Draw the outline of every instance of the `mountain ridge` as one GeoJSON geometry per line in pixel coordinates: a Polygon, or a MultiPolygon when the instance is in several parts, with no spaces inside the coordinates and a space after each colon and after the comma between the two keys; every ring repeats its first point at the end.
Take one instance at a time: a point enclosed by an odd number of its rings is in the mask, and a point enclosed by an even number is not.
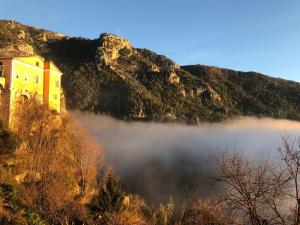
{"type": "Polygon", "coordinates": [[[136,48],[126,39],[110,34],[102,33],[99,38],[94,40],[83,38],[65,36],[57,33],[20,24],[16,22],[0,20],[0,55],[9,52],[13,54],[39,54],[46,58],[53,60],[64,72],[63,83],[68,108],[110,115],[127,120],[165,121],[169,122],[173,121],[194,124],[205,121],[216,122],[242,116],[263,116],[286,119],[300,120],[300,84],[295,81],[288,81],[281,78],[275,78],[254,72],[244,72],[198,64],[181,66],[169,58],[147,49],[136,48]]]}

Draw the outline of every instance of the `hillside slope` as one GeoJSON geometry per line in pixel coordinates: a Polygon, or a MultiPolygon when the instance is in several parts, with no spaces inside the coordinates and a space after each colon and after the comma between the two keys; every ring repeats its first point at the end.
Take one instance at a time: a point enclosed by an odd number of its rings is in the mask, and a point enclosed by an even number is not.
{"type": "Polygon", "coordinates": [[[109,34],[101,34],[99,38],[94,40],[79,38],[66,37],[60,34],[33,27],[26,26],[12,21],[0,20],[0,55],[15,55],[40,54],[54,61],[64,73],[63,84],[68,108],[107,114],[118,118],[131,120],[176,121],[194,124],[203,121],[221,121],[239,116],[252,115],[300,120],[300,83],[273,78],[253,72],[246,73],[237,71],[199,65],[189,66],[180,66],[170,59],[146,49],[134,48],[128,40],[109,34]]]}

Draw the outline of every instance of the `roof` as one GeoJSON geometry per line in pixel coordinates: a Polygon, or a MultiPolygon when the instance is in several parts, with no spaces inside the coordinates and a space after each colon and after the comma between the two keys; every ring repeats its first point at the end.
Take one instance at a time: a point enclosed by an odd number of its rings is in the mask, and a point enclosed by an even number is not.
{"type": "Polygon", "coordinates": [[[10,46],[3,49],[0,49],[0,58],[6,58],[6,59],[10,58],[19,57],[23,57],[30,56],[29,54],[23,53],[20,52],[15,49],[14,47],[10,46]]]}
{"type": "Polygon", "coordinates": [[[48,61],[50,65],[50,70],[52,66],[53,67],[55,67],[53,68],[59,72],[59,73],[63,74],[63,73],[55,64],[52,60],[46,60],[41,56],[36,54],[32,55],[18,55],[12,56],[14,55],[8,56],[10,55],[6,56],[1,56],[1,51],[0,53],[0,59],[9,59],[20,58],[33,57],[37,57],[41,59],[41,60],[45,62],[48,61]]]}
{"type": "Polygon", "coordinates": [[[35,54],[34,55],[20,56],[16,56],[12,58],[20,58],[33,57],[37,57],[41,59],[42,61],[46,61],[45,60],[42,56],[35,54]]]}
{"type": "Polygon", "coordinates": [[[36,54],[32,55],[24,55],[12,54],[8,54],[4,55],[6,54],[1,54],[1,51],[0,54],[0,59],[7,59],[20,58],[33,57],[37,57],[44,61],[46,60],[41,56],[36,54]]]}

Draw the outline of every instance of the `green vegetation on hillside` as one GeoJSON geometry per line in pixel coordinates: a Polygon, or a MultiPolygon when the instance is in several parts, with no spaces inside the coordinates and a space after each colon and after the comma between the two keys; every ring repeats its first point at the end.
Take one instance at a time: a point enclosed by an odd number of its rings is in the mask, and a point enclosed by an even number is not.
{"type": "Polygon", "coordinates": [[[113,35],[103,34],[98,39],[92,40],[81,38],[64,37],[55,33],[9,21],[0,21],[0,55],[9,52],[13,54],[27,54],[21,51],[18,47],[26,44],[29,55],[28,45],[33,47],[34,52],[54,61],[64,73],[62,81],[68,109],[76,109],[109,115],[126,120],[173,121],[194,124],[205,121],[215,122],[242,116],[256,116],[300,120],[300,83],[270,77],[252,72],[243,72],[199,65],[181,67],[168,58],[146,49],[139,49],[132,47],[131,43],[125,39],[113,35]]]}
{"type": "Polygon", "coordinates": [[[294,120],[300,120],[300,105],[298,104],[300,101],[300,84],[296,82],[284,80],[282,79],[269,77],[255,72],[247,72],[247,73],[225,69],[203,66],[197,65],[199,66],[186,66],[182,68],[200,78],[205,82],[209,83],[223,98],[227,105],[231,108],[237,109],[240,115],[265,116],[276,118],[286,118],[294,120]]]}
{"type": "Polygon", "coordinates": [[[172,70],[162,70],[158,71],[149,69],[149,64],[159,65],[159,63],[139,52],[127,53],[121,52],[119,58],[110,65],[100,66],[95,60],[97,41],[79,40],[66,40],[69,44],[60,45],[60,52],[64,52],[63,56],[56,53],[51,55],[66,70],[63,79],[68,108],[107,114],[121,119],[138,120],[171,121],[176,121],[194,124],[203,121],[220,121],[239,116],[254,116],[292,119],[300,121],[300,111],[298,102],[300,102],[300,83],[274,78],[251,72],[247,73],[199,65],[195,66],[186,66],[172,70]],[[79,57],[72,58],[75,54],[67,49],[81,49],[85,58],[78,61],[79,57]],[[178,76],[179,82],[172,82],[171,77],[173,71],[178,76]]]}

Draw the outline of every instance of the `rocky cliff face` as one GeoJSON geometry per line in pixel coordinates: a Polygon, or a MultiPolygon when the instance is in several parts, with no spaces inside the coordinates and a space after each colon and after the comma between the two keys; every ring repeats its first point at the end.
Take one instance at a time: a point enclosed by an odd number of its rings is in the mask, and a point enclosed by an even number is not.
{"type": "Polygon", "coordinates": [[[64,73],[63,80],[65,99],[68,108],[107,114],[123,119],[130,120],[172,121],[196,124],[202,121],[219,121],[246,115],[267,116],[300,120],[300,84],[273,78],[256,73],[246,73],[219,68],[199,65],[191,66],[180,66],[167,57],[146,49],[135,48],[128,40],[111,34],[103,33],[95,40],[67,37],[57,33],[23,25],[12,21],[0,21],[0,54],[30,55],[36,53],[54,61],[64,73]]]}
{"type": "Polygon", "coordinates": [[[110,34],[104,33],[100,35],[99,42],[99,46],[96,51],[95,57],[97,65],[101,67],[105,67],[105,66],[114,64],[114,63],[120,56],[120,52],[123,51],[128,51],[130,55],[131,54],[133,49],[131,43],[127,40],[126,39],[110,34]]]}
{"type": "Polygon", "coordinates": [[[160,70],[156,72],[163,71],[175,71],[176,69],[180,69],[180,66],[172,60],[165,56],[156,54],[156,53],[147,49],[137,49],[137,51],[144,59],[149,61],[153,63],[157,69],[158,67],[159,69],[160,70]]]}
{"type": "Polygon", "coordinates": [[[123,38],[110,34],[104,33],[100,35],[99,41],[99,45],[96,51],[95,57],[97,65],[102,68],[106,66],[113,68],[118,68],[122,70],[125,70],[130,73],[147,72],[173,72],[170,74],[174,74],[176,69],[180,69],[180,66],[170,59],[165,56],[159,55],[149,50],[145,49],[138,49],[133,47],[131,43],[127,40],[123,38]]]}
{"type": "Polygon", "coordinates": [[[43,29],[35,28],[37,27],[26,26],[20,23],[13,21],[4,20],[0,20],[0,56],[9,56],[14,55],[23,56],[35,54],[38,54],[40,49],[45,47],[46,43],[64,38],[64,35],[58,33],[52,32],[43,29]]]}

